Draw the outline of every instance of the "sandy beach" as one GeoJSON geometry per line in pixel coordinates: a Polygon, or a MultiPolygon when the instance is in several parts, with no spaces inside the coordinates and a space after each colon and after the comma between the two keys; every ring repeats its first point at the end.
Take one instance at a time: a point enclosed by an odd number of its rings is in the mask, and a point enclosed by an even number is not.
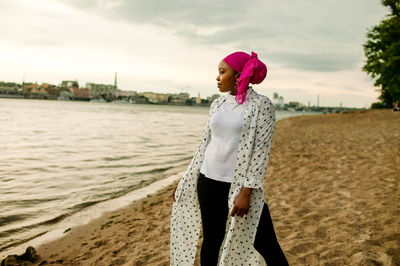
{"type": "MultiPolygon", "coordinates": [[[[265,196],[269,205],[277,236],[290,265],[400,265],[400,117],[400,113],[389,110],[370,110],[346,113],[290,117],[277,122],[265,184],[265,196]]],[[[160,190],[154,194],[115,211],[109,212],[85,225],[71,228],[63,237],[35,248],[42,259],[34,264],[51,265],[169,265],[169,231],[172,202],[171,194],[176,183],[160,190]]],[[[198,255],[195,264],[199,265],[198,255]]]]}

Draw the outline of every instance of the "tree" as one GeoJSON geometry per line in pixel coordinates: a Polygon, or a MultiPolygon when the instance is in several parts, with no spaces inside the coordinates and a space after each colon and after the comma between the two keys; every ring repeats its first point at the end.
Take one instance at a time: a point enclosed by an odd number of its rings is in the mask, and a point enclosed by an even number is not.
{"type": "Polygon", "coordinates": [[[391,9],[392,15],[394,15],[399,16],[400,12],[400,1],[398,0],[382,0],[382,4],[385,6],[389,6],[391,9]]]}
{"type": "Polygon", "coordinates": [[[372,107],[392,107],[394,103],[400,103],[400,0],[382,0],[382,4],[385,6],[390,7],[391,13],[379,25],[375,26],[367,32],[367,41],[364,45],[364,51],[367,61],[363,67],[363,71],[368,72],[375,81],[374,85],[381,88],[377,90],[381,93],[378,99],[382,102],[373,104],[372,107]]]}

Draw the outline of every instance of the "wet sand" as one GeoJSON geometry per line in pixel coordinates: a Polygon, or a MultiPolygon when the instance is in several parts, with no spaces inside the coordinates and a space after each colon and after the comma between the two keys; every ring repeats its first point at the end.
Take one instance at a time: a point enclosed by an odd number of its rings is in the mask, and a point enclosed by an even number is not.
{"type": "MultiPolygon", "coordinates": [[[[286,255],[290,265],[400,265],[400,126],[400,113],[389,110],[370,110],[347,113],[291,117],[277,122],[265,184],[265,196],[268,202],[276,233],[282,248],[286,255]]],[[[61,238],[37,247],[38,254],[48,262],[41,265],[169,265],[169,232],[172,203],[171,195],[175,184],[164,188],[154,194],[118,210],[106,213],[101,217],[83,226],[74,227],[61,238]]],[[[199,265],[198,253],[195,265],[199,265]]]]}

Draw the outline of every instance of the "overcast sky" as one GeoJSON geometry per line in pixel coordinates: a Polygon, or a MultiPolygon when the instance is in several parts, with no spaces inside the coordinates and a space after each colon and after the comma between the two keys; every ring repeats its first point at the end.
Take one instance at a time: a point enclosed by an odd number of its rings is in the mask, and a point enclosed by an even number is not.
{"type": "Polygon", "coordinates": [[[193,97],[200,93],[202,99],[219,92],[216,86],[217,65],[227,54],[240,50],[250,54],[253,50],[268,67],[268,76],[261,84],[253,86],[256,91],[271,98],[274,92],[284,97],[285,102],[294,101],[315,105],[320,94],[320,106],[329,106],[368,107],[379,96],[372,81],[361,69],[365,60],[362,45],[366,41],[366,30],[379,23],[389,11],[381,5],[379,0],[288,0],[284,1],[260,0],[241,1],[181,0],[156,1],[140,0],[0,0],[0,80],[18,82],[46,82],[58,85],[63,80],[78,80],[81,88],[88,82],[114,84],[114,73],[118,71],[118,87],[123,90],[150,91],[168,93],[189,92],[193,97]]]}

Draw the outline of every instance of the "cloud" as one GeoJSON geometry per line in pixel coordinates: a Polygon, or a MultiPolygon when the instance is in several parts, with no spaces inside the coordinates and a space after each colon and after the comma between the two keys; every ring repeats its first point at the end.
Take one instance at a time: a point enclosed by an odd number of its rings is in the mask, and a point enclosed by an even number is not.
{"type": "Polygon", "coordinates": [[[176,0],[172,1],[158,1],[122,0],[118,1],[110,0],[62,0],[63,2],[77,7],[102,13],[114,19],[123,20],[137,23],[148,24],[155,24],[161,26],[169,26],[179,24],[185,24],[206,27],[222,25],[236,21],[239,16],[242,15],[244,10],[249,9],[256,0],[250,0],[244,6],[242,2],[237,0],[228,2],[207,0],[197,1],[176,0]]]}
{"type": "Polygon", "coordinates": [[[344,0],[333,1],[313,1],[303,0],[282,2],[262,0],[252,0],[245,3],[239,0],[221,1],[204,0],[200,1],[176,0],[167,1],[113,0],[59,0],[70,5],[103,15],[110,19],[136,24],[146,24],[156,26],[171,32],[182,39],[190,45],[217,47],[228,50],[234,50],[255,51],[288,68],[323,72],[355,69],[360,60],[361,44],[370,21],[379,13],[383,14],[383,7],[372,15],[370,11],[377,7],[376,1],[355,0],[350,3],[344,0]]]}
{"type": "Polygon", "coordinates": [[[272,52],[264,56],[268,58],[281,64],[283,67],[296,69],[301,70],[313,71],[322,72],[328,72],[348,70],[352,70],[356,68],[359,59],[357,55],[348,54],[332,53],[305,53],[283,52],[272,52]]]}

